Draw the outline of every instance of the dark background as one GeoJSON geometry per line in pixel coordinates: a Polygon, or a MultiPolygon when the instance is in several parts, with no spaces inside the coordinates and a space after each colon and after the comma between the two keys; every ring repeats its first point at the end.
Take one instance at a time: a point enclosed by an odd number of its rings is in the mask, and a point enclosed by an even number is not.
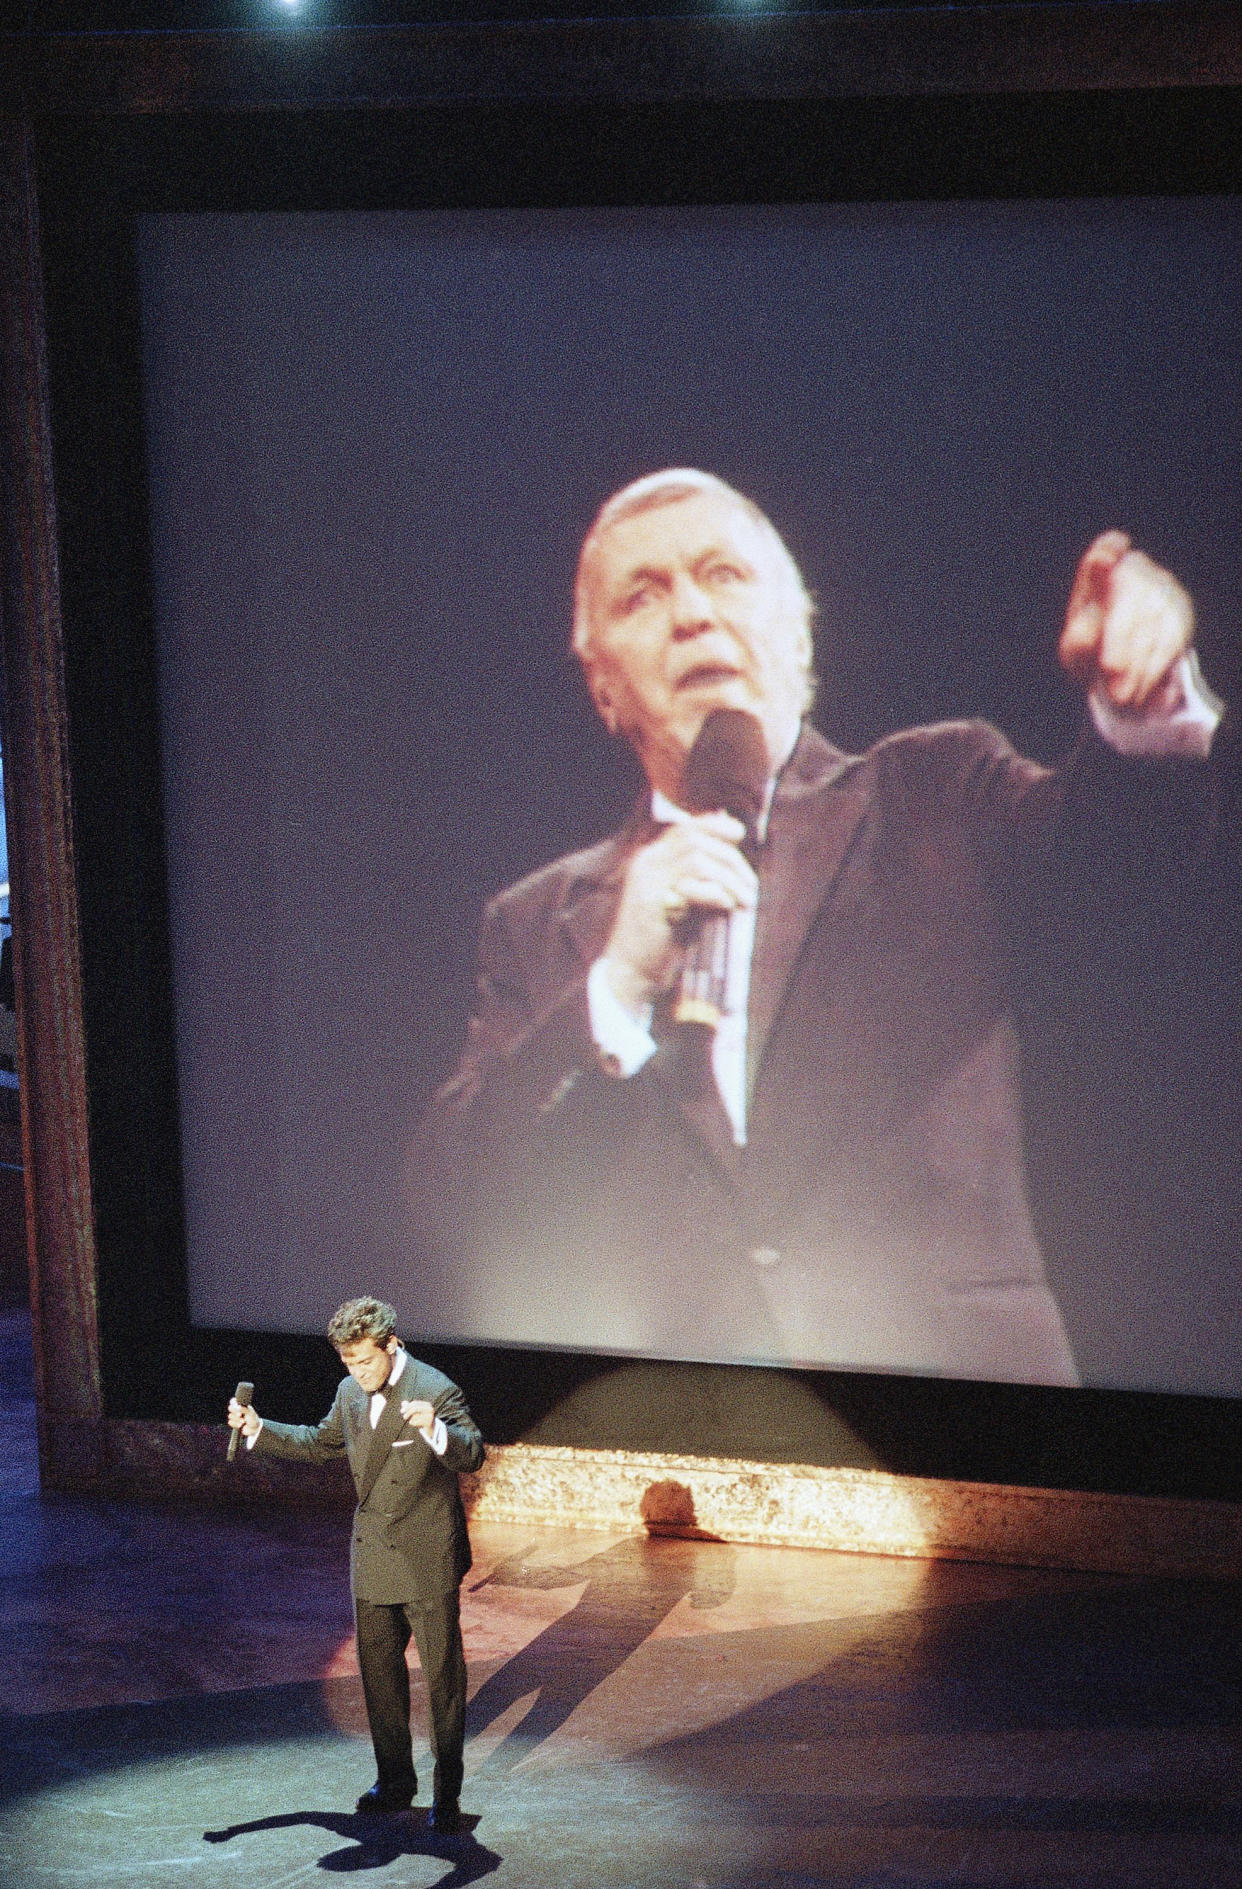
{"type": "MultiPolygon", "coordinates": [[[[309,28],[386,25],[461,20],[546,20],[550,19],[738,16],[791,9],[737,2],[723,7],[709,0],[585,0],[506,0],[499,7],[496,0],[102,0],[4,0],[0,23],[5,29],[50,32],[117,30],[131,31],[277,28],[295,36],[309,28]]],[[[856,0],[862,8],[898,9],[923,4],[926,0],[856,0]]],[[[826,2],[822,5],[802,5],[796,10],[805,14],[833,10],[826,2]]],[[[1021,4],[1023,0],[992,0],[993,5],[1021,4]]]]}
{"type": "MultiPolygon", "coordinates": [[[[106,1383],[111,1414],[208,1415],[218,1383],[244,1373],[259,1378],[268,1404],[316,1408],[335,1376],[334,1360],[313,1343],[196,1332],[188,1324],[180,1247],[176,1128],[165,935],[159,894],[163,876],[139,387],[132,212],[137,208],[282,207],[519,202],[782,201],[1230,188],[1235,183],[1236,103],[1228,94],[1194,97],[940,102],[800,109],[681,107],[677,113],[597,111],[532,116],[512,111],[198,124],[192,136],[153,119],[142,126],[66,125],[47,149],[49,312],[85,944],[106,1383]]],[[[743,1381],[752,1406],[784,1373],[694,1372],[706,1424],[651,1443],[820,1460],[878,1460],[893,1468],[994,1479],[1228,1493],[1236,1418],[1233,1404],[827,1377],[798,1381],[826,1416],[818,1434],[752,1429],[749,1448],[711,1421],[743,1381]]],[[[659,1397],[578,1398],[567,1433],[555,1408],[576,1385],[617,1383],[604,1361],[459,1351],[436,1354],[469,1383],[490,1434],[635,1445],[659,1415],[659,1397]]],[[[936,676],[920,681],[892,719],[940,711],[936,676]]],[[[1226,631],[1206,616],[1212,677],[1229,688],[1226,631]]],[[[986,696],[975,701],[1026,739],[1022,721],[986,696]]],[[[760,492],[784,525],[778,497],[760,492]]]]}

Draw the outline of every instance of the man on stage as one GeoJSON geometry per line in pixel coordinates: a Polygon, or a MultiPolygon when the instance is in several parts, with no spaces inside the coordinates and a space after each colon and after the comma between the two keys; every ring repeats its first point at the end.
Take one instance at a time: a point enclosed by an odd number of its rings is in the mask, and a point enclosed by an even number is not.
{"type": "MultiPolygon", "coordinates": [[[[1020,1011],[1035,971],[1048,976],[1049,913],[1070,904],[1090,953],[1111,951],[1105,926],[1143,896],[1133,830],[1159,830],[1172,854],[1192,854],[1211,783],[1207,761],[1219,715],[1190,654],[1194,614],[1184,589],[1116,530],[1094,540],[1075,576],[1058,654],[1087,697],[1084,735],[1072,760],[1054,771],[1024,759],[988,724],[960,722],[896,733],[859,757],[838,752],[811,725],[811,604],[791,554],[759,508],[709,473],[673,469],[636,481],[605,502],[579,556],[573,643],[599,716],[635,751],[649,784],[627,827],[598,846],[556,861],[492,900],[483,919],[477,1007],[457,1073],[435,1099],[409,1164],[419,1276],[479,1334],[652,1356],[769,1361],[1049,1384],[1077,1382],[1072,1346],[1045,1270],[1027,1195],[1020,1082],[1020,1011]],[[728,755],[720,787],[695,779],[698,745],[723,710],[741,718],[759,760],[731,813],[728,755]],[[704,1013],[697,941],[718,915],[716,987],[704,1013]]],[[[1072,982],[1082,966],[1066,961],[1051,973],[1072,982]]]]}
{"type": "Polygon", "coordinates": [[[317,1425],[292,1425],[261,1418],[254,1406],[230,1401],[227,1420],[255,1451],[319,1462],[346,1452],[358,1492],[351,1544],[351,1589],[355,1604],[358,1656],[377,1767],[377,1782],[357,1800],[361,1815],[400,1811],[411,1806],[417,1787],[412,1758],[409,1678],[405,1655],[412,1631],[427,1687],[434,1772],[432,1826],[445,1834],[459,1829],[467,1675],[460,1628],[458,1588],[472,1561],[457,1476],[482,1464],[484,1445],[461,1392],[444,1374],[410,1356],[399,1342],[393,1307],[370,1297],[350,1299],[333,1314],[327,1333],[347,1370],[328,1415],[317,1425]]]}

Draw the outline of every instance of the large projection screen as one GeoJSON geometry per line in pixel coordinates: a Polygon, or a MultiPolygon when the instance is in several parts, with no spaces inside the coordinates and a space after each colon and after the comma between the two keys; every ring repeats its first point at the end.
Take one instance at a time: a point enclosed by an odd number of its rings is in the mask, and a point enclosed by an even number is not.
{"type": "MultiPolygon", "coordinates": [[[[978,1190],[1038,1243],[1034,1263],[1067,1333],[1072,1369],[998,1344],[992,1367],[939,1332],[946,1302],[1013,1293],[1010,1265],[972,1256],[920,1328],[870,1272],[865,1221],[890,1216],[913,1264],[944,1259],[869,1170],[830,1239],[837,1278],[822,1318],[787,1297],[835,1197],[804,1134],[784,1171],[779,1134],[761,1216],[744,1179],[713,1197],[716,1272],[675,1256],[703,1243],[705,1208],[681,1143],[640,1144],[666,1191],[646,1190],[628,1129],[546,1137],[515,1166],[513,1201],[473,1222],[449,1206],[440,1170],[419,1199],[420,1123],[465,1039],[483,903],[526,874],[618,831],[642,779],[599,722],[569,646],[574,561],[598,505],[626,481],[665,466],[703,467],[754,499],[783,535],[816,601],[817,728],[850,755],[915,725],[981,717],[1041,764],[1061,763],[1082,737],[1084,706],[1054,654],[1074,564],[1097,531],[1120,525],[1195,596],[1206,680],[1227,696],[1241,572],[1242,208],[1224,198],[690,209],[144,215],[139,223],[143,348],[191,1307],[197,1325],[316,1333],[335,1302],[363,1286],[391,1299],[423,1339],[1235,1395],[1242,1393],[1230,922],[1220,821],[1170,868],[1156,770],[1142,769],[1129,835],[1151,850],[1118,895],[1082,859],[1066,908],[1010,911],[997,1028],[978,1041],[982,1089],[947,1059],[933,1106],[945,1142],[971,1141],[978,1190]],[[609,1189],[619,1251],[602,1252],[586,1200],[609,1189]]],[[[885,1117],[858,1144],[889,1156],[908,1125],[885,1117]]],[[[927,930],[967,921],[948,899],[927,930]]],[[[939,1184],[924,1155],[914,1194],[939,1184]]]]}

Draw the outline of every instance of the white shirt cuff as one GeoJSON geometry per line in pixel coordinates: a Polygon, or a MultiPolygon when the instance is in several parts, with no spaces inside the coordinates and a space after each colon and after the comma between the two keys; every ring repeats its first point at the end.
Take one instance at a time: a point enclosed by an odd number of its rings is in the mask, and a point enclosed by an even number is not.
{"type": "Polygon", "coordinates": [[[260,1417],[258,1427],[253,1434],[244,1434],[244,1445],[247,1450],[253,1449],[258,1436],[263,1427],[263,1421],[260,1417]]]}
{"type": "Polygon", "coordinates": [[[1206,759],[1223,713],[1223,705],[1202,679],[1194,651],[1186,653],[1170,671],[1160,691],[1140,710],[1121,708],[1093,690],[1087,700],[1096,731],[1107,744],[1126,757],[1206,759]]]}
{"type": "Polygon", "coordinates": [[[655,1053],[657,1046],[649,1031],[650,1013],[649,1008],[642,1021],[637,1020],[616,996],[609,981],[606,958],[595,960],[588,974],[586,990],[591,1033],[603,1066],[610,1074],[624,1078],[636,1074],[655,1053]]]}
{"type": "Polygon", "coordinates": [[[448,1439],[447,1430],[442,1418],[437,1415],[429,1433],[425,1431],[420,1432],[428,1443],[433,1452],[438,1456],[443,1456],[447,1448],[448,1439]]]}

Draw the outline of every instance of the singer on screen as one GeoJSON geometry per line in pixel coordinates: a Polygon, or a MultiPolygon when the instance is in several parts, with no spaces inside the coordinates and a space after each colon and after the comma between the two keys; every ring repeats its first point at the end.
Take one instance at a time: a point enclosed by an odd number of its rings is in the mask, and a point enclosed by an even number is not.
{"type": "Polygon", "coordinates": [[[482,926],[477,1007],[458,1071],[436,1098],[408,1165],[418,1263],[428,1278],[448,1278],[479,1335],[666,1357],[779,1361],[1053,1384],[1076,1383],[1077,1365],[1031,1218],[1024,1158],[1020,1072],[1022,987],[1050,900],[1082,897],[1115,916],[1138,878],[1126,823],[1159,818],[1173,852],[1194,847],[1219,707],[1198,678],[1186,591],[1117,530],[1092,542],[1074,578],[1058,655],[1085,695],[1084,734],[1070,761],[1054,771],[1021,757],[991,725],[967,721],[902,731],[859,756],[839,752],[805,720],[813,697],[811,599],[776,529],[750,501],[708,473],[674,469],[641,479],[607,500],[582,545],[572,641],[599,716],[635,750],[649,786],[624,829],[589,850],[559,859],[491,901],[482,926]]]}

